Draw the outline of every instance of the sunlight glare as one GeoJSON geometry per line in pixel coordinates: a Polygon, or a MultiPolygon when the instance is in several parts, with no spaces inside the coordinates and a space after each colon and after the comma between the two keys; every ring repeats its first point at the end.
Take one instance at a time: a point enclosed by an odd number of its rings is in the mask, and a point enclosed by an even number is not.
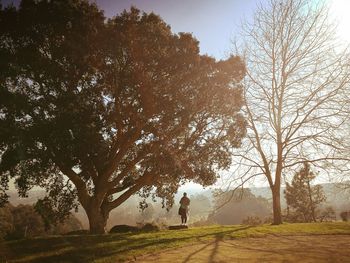
{"type": "Polygon", "coordinates": [[[340,38],[348,44],[350,43],[350,14],[349,16],[350,8],[350,1],[348,0],[332,0],[330,6],[330,12],[331,18],[335,20],[337,24],[337,28],[338,28],[337,32],[340,38]]]}

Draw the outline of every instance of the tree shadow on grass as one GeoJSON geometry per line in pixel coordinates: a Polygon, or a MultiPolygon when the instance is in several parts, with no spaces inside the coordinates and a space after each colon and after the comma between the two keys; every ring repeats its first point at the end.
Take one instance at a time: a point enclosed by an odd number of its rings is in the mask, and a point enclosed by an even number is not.
{"type": "Polygon", "coordinates": [[[324,247],[329,245],[328,241],[323,241],[318,244],[314,243],[320,240],[314,240],[309,237],[311,236],[305,236],[309,239],[303,240],[297,238],[297,236],[272,235],[276,238],[271,241],[269,246],[266,239],[269,237],[265,237],[264,242],[261,246],[252,243],[248,245],[233,243],[228,241],[223,241],[225,245],[229,246],[236,249],[250,251],[250,253],[260,255],[277,255],[284,259],[288,260],[292,257],[295,262],[302,260],[312,260],[312,262],[316,262],[320,261],[327,259],[327,262],[345,262],[343,258],[350,258],[350,257],[346,249],[343,251],[335,248],[331,249],[326,247],[324,247]]]}
{"type": "MultiPolygon", "coordinates": [[[[78,262],[65,257],[66,254],[69,255],[73,254],[75,258],[80,252],[98,250],[98,245],[102,243],[108,243],[112,242],[121,245],[127,241],[126,237],[129,237],[133,235],[132,233],[122,233],[124,234],[112,235],[93,235],[59,236],[54,236],[43,238],[38,238],[18,240],[6,242],[3,246],[5,246],[7,251],[6,255],[2,255],[0,250],[0,259],[6,258],[10,260],[14,259],[19,262],[78,262]],[[60,257],[64,258],[64,261],[62,259],[58,260],[60,257]],[[33,259],[26,259],[27,256],[33,259]],[[54,261],[50,261],[51,257],[54,261]]],[[[80,256],[85,259],[85,254],[80,256]]]]}
{"type": "MultiPolygon", "coordinates": [[[[119,234],[95,236],[68,236],[43,239],[24,240],[15,242],[9,244],[14,256],[15,262],[27,262],[31,263],[48,262],[91,262],[94,260],[107,258],[115,256],[116,260],[122,257],[125,259],[130,258],[130,253],[135,251],[136,255],[138,250],[150,249],[153,247],[158,250],[162,247],[167,248],[178,243],[185,243],[194,239],[199,240],[203,238],[214,237],[219,241],[226,235],[249,228],[251,227],[244,227],[232,230],[225,230],[214,233],[208,233],[190,236],[169,237],[149,238],[134,238],[136,234],[132,233],[126,234],[119,234]]],[[[217,250],[214,249],[211,257],[213,258],[217,250]]]]}
{"type": "Polygon", "coordinates": [[[183,263],[186,263],[190,261],[193,257],[207,248],[212,245],[214,246],[209,257],[208,262],[214,262],[214,258],[217,253],[219,244],[224,238],[226,234],[230,234],[235,232],[247,229],[253,227],[251,226],[246,226],[248,227],[238,228],[240,229],[231,230],[226,232],[220,233],[215,234],[215,240],[205,245],[201,248],[188,255],[184,260],[183,263]]]}
{"type": "Polygon", "coordinates": [[[349,252],[350,246],[348,240],[339,241],[339,236],[343,236],[347,237],[349,235],[323,235],[314,234],[310,235],[295,235],[287,236],[283,235],[277,236],[283,242],[295,244],[295,248],[288,251],[300,251],[299,247],[303,249],[303,251],[308,251],[310,255],[312,253],[316,255],[331,255],[336,256],[336,255],[348,257],[350,258],[349,252]],[[336,246],[333,239],[333,238],[337,239],[336,246]],[[321,240],[326,236],[326,242],[321,240]],[[314,240],[310,242],[310,239],[314,240]]]}

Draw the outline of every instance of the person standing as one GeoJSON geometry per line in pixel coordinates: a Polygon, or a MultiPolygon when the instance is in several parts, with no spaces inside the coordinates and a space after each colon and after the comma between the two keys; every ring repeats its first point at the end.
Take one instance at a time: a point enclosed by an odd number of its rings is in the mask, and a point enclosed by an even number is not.
{"type": "Polygon", "coordinates": [[[181,219],[182,225],[186,225],[187,221],[187,217],[189,209],[190,201],[191,200],[187,197],[187,193],[184,193],[182,198],[181,199],[179,203],[180,203],[179,214],[181,217],[181,219]]]}

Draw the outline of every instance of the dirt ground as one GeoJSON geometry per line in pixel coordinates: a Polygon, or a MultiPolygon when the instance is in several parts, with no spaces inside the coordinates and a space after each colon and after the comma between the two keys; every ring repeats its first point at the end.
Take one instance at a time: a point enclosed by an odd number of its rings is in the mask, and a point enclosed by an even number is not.
{"type": "Polygon", "coordinates": [[[350,235],[328,235],[306,236],[278,236],[270,235],[270,236],[259,238],[251,238],[224,240],[218,238],[214,241],[209,243],[200,243],[189,246],[171,250],[167,250],[159,254],[147,255],[142,257],[136,258],[136,262],[169,263],[181,262],[185,263],[189,262],[198,263],[204,262],[208,263],[239,262],[333,262],[350,262],[350,235]]]}

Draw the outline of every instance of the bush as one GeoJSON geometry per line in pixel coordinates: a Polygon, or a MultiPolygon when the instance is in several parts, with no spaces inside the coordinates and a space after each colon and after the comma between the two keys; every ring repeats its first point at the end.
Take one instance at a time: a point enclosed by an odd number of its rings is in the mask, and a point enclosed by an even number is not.
{"type": "Polygon", "coordinates": [[[261,225],[263,222],[259,217],[255,216],[249,216],[245,218],[242,222],[242,224],[247,225],[253,225],[251,226],[261,225]]]}
{"type": "Polygon", "coordinates": [[[319,222],[331,222],[336,220],[336,215],[334,209],[330,206],[328,206],[319,213],[318,218],[317,218],[319,222]]]}
{"type": "Polygon", "coordinates": [[[73,231],[82,229],[82,226],[79,220],[72,214],[71,214],[63,221],[51,226],[49,229],[45,229],[45,225],[42,218],[35,209],[32,205],[19,205],[15,207],[10,204],[0,208],[0,239],[12,240],[37,237],[37,236],[54,235],[61,234],[73,231]]]}
{"type": "Polygon", "coordinates": [[[263,221],[263,224],[272,224],[273,222],[273,217],[272,216],[268,216],[270,217],[266,217],[263,221]]]}
{"type": "Polygon", "coordinates": [[[344,211],[340,213],[340,216],[343,222],[344,220],[345,222],[349,220],[350,216],[350,211],[344,211]]]}
{"type": "Polygon", "coordinates": [[[14,226],[13,225],[13,216],[11,212],[12,206],[8,204],[3,207],[0,207],[0,241],[6,237],[9,233],[13,231],[14,226]]]}
{"type": "Polygon", "coordinates": [[[118,233],[137,232],[142,232],[159,231],[160,229],[160,228],[157,224],[153,223],[147,223],[143,224],[139,224],[138,226],[122,225],[116,225],[111,228],[109,232],[110,233],[118,233]]]}
{"type": "Polygon", "coordinates": [[[86,235],[90,234],[90,231],[88,230],[80,229],[82,230],[77,230],[68,232],[63,235],[86,235]]]}
{"type": "Polygon", "coordinates": [[[206,226],[211,225],[215,224],[214,223],[214,222],[204,218],[201,218],[201,219],[192,223],[191,226],[198,227],[206,226]]]}
{"type": "Polygon", "coordinates": [[[117,225],[113,226],[110,230],[109,233],[123,233],[132,232],[136,232],[140,230],[139,228],[135,226],[125,225],[117,225]]]}
{"type": "Polygon", "coordinates": [[[6,239],[10,240],[26,238],[32,238],[32,237],[45,235],[45,228],[44,223],[40,215],[37,213],[32,205],[19,205],[12,208],[11,212],[13,216],[13,231],[7,235],[6,239]]]}
{"type": "Polygon", "coordinates": [[[168,229],[171,230],[177,230],[188,229],[188,226],[186,225],[172,225],[174,226],[169,226],[168,229]]]}
{"type": "Polygon", "coordinates": [[[153,223],[148,223],[144,224],[141,228],[141,231],[158,231],[160,230],[159,226],[153,223]]]}

